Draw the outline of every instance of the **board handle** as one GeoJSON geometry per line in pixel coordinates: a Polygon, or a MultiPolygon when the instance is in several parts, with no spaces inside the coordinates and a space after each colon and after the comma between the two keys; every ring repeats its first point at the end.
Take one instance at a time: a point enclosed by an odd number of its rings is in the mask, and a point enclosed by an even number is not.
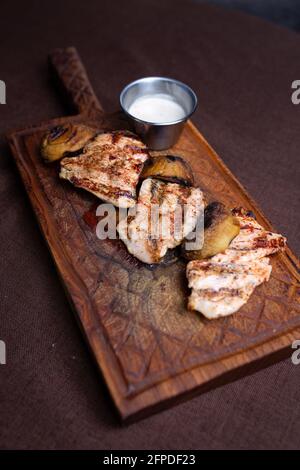
{"type": "Polygon", "coordinates": [[[90,117],[98,117],[103,114],[103,109],[98,99],[95,94],[91,84],[89,80],[85,68],[75,47],[67,47],[69,48],[55,49],[49,56],[49,62],[64,89],[72,103],[80,114],[84,114],[90,117]]]}

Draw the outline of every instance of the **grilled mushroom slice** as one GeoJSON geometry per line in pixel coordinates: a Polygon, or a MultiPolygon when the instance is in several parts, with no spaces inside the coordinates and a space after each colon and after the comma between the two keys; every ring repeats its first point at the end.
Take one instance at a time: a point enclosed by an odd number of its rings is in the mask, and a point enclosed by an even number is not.
{"type": "Polygon", "coordinates": [[[193,186],[194,180],[192,170],[189,164],[182,158],[178,156],[168,155],[161,156],[153,157],[145,164],[141,177],[142,180],[149,178],[154,178],[169,182],[177,183],[182,184],[188,186],[193,186]]]}
{"type": "Polygon", "coordinates": [[[204,209],[204,242],[202,248],[199,250],[185,250],[185,244],[182,245],[182,252],[184,257],[189,260],[202,259],[208,258],[226,250],[230,243],[239,233],[240,229],[240,225],[237,219],[225,205],[219,202],[212,202],[204,209]]]}
{"type": "Polygon", "coordinates": [[[65,125],[60,125],[53,128],[43,137],[41,144],[41,152],[42,156],[46,162],[52,162],[58,160],[67,155],[77,152],[83,148],[85,144],[95,136],[98,130],[81,124],[73,124],[69,123],[65,125]]]}

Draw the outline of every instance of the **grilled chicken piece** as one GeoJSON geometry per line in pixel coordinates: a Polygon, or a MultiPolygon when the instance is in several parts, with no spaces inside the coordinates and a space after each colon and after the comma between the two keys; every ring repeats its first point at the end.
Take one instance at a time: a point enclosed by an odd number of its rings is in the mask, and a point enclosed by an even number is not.
{"type": "Polygon", "coordinates": [[[245,284],[255,284],[257,276],[263,279],[271,274],[271,266],[269,263],[269,258],[263,258],[252,262],[248,265],[224,263],[220,263],[209,261],[196,260],[189,263],[188,267],[189,287],[196,289],[214,290],[221,289],[239,289],[245,286],[245,284]]]}
{"type": "Polygon", "coordinates": [[[210,319],[232,314],[248,301],[249,298],[256,286],[269,279],[272,269],[268,258],[263,258],[253,262],[249,265],[233,264],[206,262],[199,260],[192,261],[188,263],[187,274],[189,281],[189,285],[192,289],[188,304],[189,309],[200,311],[203,315],[210,319]]]}
{"type": "Polygon", "coordinates": [[[242,210],[234,210],[234,214],[240,222],[240,233],[231,243],[224,253],[217,254],[208,260],[197,260],[189,262],[187,266],[187,276],[192,293],[189,298],[188,308],[199,311],[206,317],[211,319],[229,315],[240,309],[248,300],[256,286],[269,279],[272,269],[267,256],[284,248],[286,240],[283,236],[264,230],[255,219],[242,210]]]}
{"type": "Polygon", "coordinates": [[[245,264],[257,259],[270,255],[284,248],[286,244],[286,238],[279,234],[267,231],[252,217],[248,215],[243,209],[235,209],[233,212],[240,224],[240,231],[236,238],[235,237],[227,249],[224,253],[216,254],[213,258],[216,262],[245,264]]]}
{"type": "Polygon", "coordinates": [[[144,263],[151,264],[158,263],[164,256],[168,249],[174,248],[180,244],[184,237],[193,231],[196,226],[197,220],[203,208],[203,192],[198,188],[187,187],[176,183],[168,183],[148,177],[143,183],[140,189],[137,206],[135,208],[135,215],[130,215],[119,223],[118,227],[118,231],[129,252],[144,263]]]}
{"type": "Polygon", "coordinates": [[[97,135],[83,150],[82,154],[76,157],[68,158],[64,158],[61,162],[61,166],[60,177],[68,180],[76,186],[85,189],[105,201],[113,204],[118,207],[126,208],[135,206],[136,200],[136,186],[145,161],[150,157],[146,147],[138,137],[127,131],[116,131],[114,132],[107,132],[97,135]]]}

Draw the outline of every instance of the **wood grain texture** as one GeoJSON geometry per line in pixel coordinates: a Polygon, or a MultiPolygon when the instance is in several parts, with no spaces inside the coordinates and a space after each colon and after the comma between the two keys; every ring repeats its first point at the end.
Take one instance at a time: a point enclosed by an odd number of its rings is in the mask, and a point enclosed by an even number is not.
{"type": "MultiPolygon", "coordinates": [[[[102,372],[121,417],[130,420],[179,399],[244,374],[287,354],[295,332],[300,332],[299,284],[298,261],[289,249],[271,258],[273,269],[270,281],[257,288],[247,304],[233,316],[210,321],[195,313],[187,311],[186,302],[188,293],[184,261],[179,261],[172,265],[150,269],[129,255],[121,240],[101,241],[97,238],[94,224],[88,223],[90,219],[95,221],[95,210],[100,201],[88,193],[76,189],[67,182],[58,180],[58,165],[44,165],[39,154],[40,140],[45,131],[63,120],[59,119],[37,127],[15,132],[9,138],[12,151],[43,233],[46,239],[69,297],[98,365],[102,372]]],[[[214,198],[230,206],[242,206],[255,212],[259,223],[271,231],[272,226],[246,192],[194,126],[189,122],[176,146],[167,152],[182,155],[192,165],[197,183],[214,198]]],[[[52,63],[57,65],[57,71],[82,114],[62,121],[85,122],[107,129],[130,128],[122,114],[108,115],[104,113],[91,88],[77,54],[72,48],[60,53],[56,51],[52,63]],[[80,80],[72,80],[72,74],[80,76],[80,80]]]]}

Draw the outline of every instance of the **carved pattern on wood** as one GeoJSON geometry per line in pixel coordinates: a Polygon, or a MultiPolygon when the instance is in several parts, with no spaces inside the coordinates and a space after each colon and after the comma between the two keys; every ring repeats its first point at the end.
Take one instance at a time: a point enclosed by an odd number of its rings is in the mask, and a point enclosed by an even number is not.
{"type": "Polygon", "coordinates": [[[79,113],[83,113],[92,117],[101,115],[103,110],[91,86],[85,69],[81,61],[75,48],[71,47],[64,49],[58,49],[53,52],[50,57],[50,62],[68,94],[72,103],[76,106],[79,113]]]}

